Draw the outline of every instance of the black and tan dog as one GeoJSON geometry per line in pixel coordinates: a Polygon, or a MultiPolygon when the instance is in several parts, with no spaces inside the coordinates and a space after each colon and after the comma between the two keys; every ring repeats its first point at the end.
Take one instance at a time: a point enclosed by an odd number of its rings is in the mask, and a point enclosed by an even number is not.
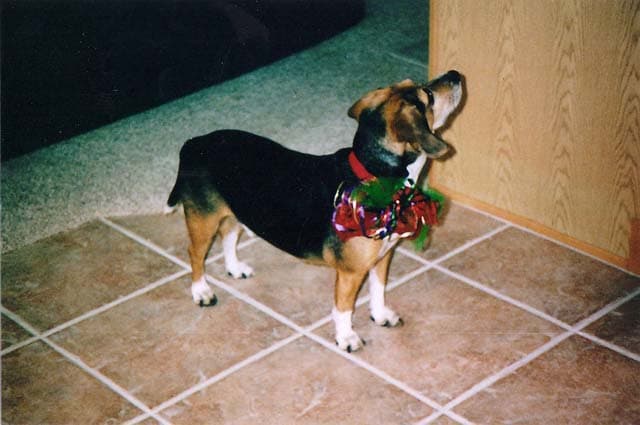
{"type": "Polygon", "coordinates": [[[236,257],[236,246],[243,224],[272,245],[302,259],[331,266],[337,270],[333,316],[336,330],[336,342],[341,349],[352,351],[359,349],[364,343],[353,330],[351,320],[358,291],[367,276],[369,280],[371,318],[380,326],[395,326],[402,323],[401,318],[384,304],[384,293],[392,250],[399,238],[396,233],[382,239],[355,237],[343,242],[337,236],[332,223],[336,193],[340,187],[357,184],[365,176],[406,178],[416,182],[428,157],[441,157],[449,146],[435,135],[434,131],[442,126],[460,102],[462,91],[461,75],[455,71],[450,71],[423,86],[408,80],[367,93],[350,108],[348,115],[359,122],[352,148],[346,148],[329,155],[318,156],[292,151],[270,140],[250,133],[234,130],[221,130],[187,141],[181,149],[178,178],[168,200],[168,211],[173,211],[178,204],[183,204],[190,241],[189,252],[192,270],[192,293],[194,301],[203,305],[213,305],[217,299],[204,278],[205,257],[216,234],[221,234],[227,273],[237,278],[249,277],[254,271],[236,257]]]}

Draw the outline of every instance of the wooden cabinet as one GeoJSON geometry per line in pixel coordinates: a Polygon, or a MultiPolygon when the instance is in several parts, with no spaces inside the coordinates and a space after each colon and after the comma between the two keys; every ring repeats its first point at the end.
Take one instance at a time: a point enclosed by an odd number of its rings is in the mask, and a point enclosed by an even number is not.
{"type": "Polygon", "coordinates": [[[603,0],[597,1],[551,0],[432,0],[430,8],[430,73],[432,77],[448,69],[456,69],[465,75],[467,92],[464,108],[443,136],[458,152],[450,160],[433,165],[430,183],[453,198],[509,219],[623,267],[637,270],[640,252],[636,252],[640,232],[640,133],[640,0],[603,0]]]}

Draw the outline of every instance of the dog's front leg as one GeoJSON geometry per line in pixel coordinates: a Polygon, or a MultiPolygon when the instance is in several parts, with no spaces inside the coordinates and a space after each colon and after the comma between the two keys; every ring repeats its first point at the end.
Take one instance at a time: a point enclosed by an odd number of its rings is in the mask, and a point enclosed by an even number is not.
{"type": "Polygon", "coordinates": [[[377,325],[388,327],[395,327],[403,324],[402,319],[392,310],[385,306],[385,290],[387,282],[390,262],[393,254],[393,250],[389,250],[376,266],[376,267],[369,272],[369,278],[370,308],[371,318],[377,325]]]}
{"type": "Polygon", "coordinates": [[[352,325],[352,317],[358,292],[363,282],[366,272],[357,272],[338,269],[335,290],[335,305],[332,312],[332,317],[334,321],[335,327],[336,342],[338,347],[349,352],[356,351],[362,347],[365,343],[353,330],[352,325]]]}

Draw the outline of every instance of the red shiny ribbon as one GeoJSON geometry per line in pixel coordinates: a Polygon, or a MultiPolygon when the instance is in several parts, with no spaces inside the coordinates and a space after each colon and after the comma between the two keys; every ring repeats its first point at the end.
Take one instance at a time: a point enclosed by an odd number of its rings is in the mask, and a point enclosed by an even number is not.
{"type": "Polygon", "coordinates": [[[345,241],[353,237],[360,236],[377,239],[381,239],[393,233],[409,238],[416,238],[420,233],[424,225],[431,226],[438,224],[438,201],[429,198],[421,191],[415,188],[406,187],[397,191],[393,196],[393,202],[383,209],[369,209],[350,198],[350,191],[345,191],[336,205],[332,221],[337,234],[341,241],[345,241]]]}

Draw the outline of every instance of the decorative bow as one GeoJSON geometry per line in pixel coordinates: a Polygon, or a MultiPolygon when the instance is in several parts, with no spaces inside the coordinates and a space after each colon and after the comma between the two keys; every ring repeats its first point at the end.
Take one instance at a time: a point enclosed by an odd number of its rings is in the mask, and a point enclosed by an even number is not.
{"type": "Polygon", "coordinates": [[[431,189],[424,192],[413,185],[407,187],[403,179],[376,178],[344,191],[338,190],[332,222],[337,235],[343,242],[353,237],[360,236],[376,239],[382,239],[394,233],[403,238],[415,239],[417,249],[423,248],[431,226],[436,225],[442,209],[444,198],[439,192],[431,189]]]}

